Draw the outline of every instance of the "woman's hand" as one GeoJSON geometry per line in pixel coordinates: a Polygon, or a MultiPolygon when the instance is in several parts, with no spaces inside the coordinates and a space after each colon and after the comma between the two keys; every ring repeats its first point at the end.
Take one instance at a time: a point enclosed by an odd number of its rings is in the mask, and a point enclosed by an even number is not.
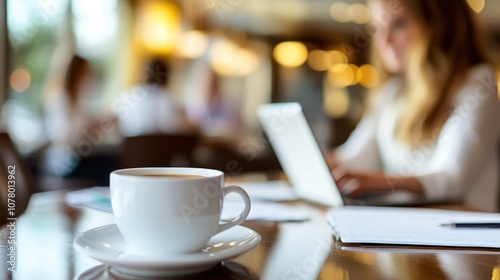
{"type": "Polygon", "coordinates": [[[334,170],[338,165],[336,157],[335,152],[334,150],[330,150],[332,151],[324,152],[324,154],[323,154],[328,167],[329,167],[330,170],[334,170]]]}
{"type": "Polygon", "coordinates": [[[355,198],[360,196],[367,192],[373,191],[382,192],[390,192],[396,190],[405,190],[423,194],[423,189],[419,181],[414,177],[406,177],[390,176],[384,173],[368,172],[354,172],[348,171],[340,167],[338,167],[332,171],[333,176],[341,192],[346,194],[351,197],[355,198]]]}

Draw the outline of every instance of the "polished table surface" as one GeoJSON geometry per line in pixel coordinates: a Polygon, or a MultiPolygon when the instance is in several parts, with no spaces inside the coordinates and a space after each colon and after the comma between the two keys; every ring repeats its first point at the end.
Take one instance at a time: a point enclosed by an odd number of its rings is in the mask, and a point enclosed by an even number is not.
{"type": "MultiPolygon", "coordinates": [[[[217,267],[207,272],[180,279],[384,279],[500,279],[500,251],[463,249],[392,246],[347,246],[334,239],[330,229],[323,217],[324,209],[302,202],[295,202],[294,205],[310,213],[311,219],[304,222],[247,222],[243,225],[256,231],[262,236],[262,242],[255,248],[235,258],[223,262],[217,267]]],[[[53,191],[34,195],[26,212],[16,222],[15,274],[8,271],[7,254],[10,230],[4,225],[0,231],[0,279],[48,279],[52,280],[65,279],[142,279],[114,275],[106,265],[73,250],[72,242],[77,234],[96,227],[113,223],[112,214],[94,209],[82,207],[71,207],[65,203],[65,195],[63,191],[53,191]]],[[[458,205],[451,208],[466,209],[462,206],[458,205]]]]}

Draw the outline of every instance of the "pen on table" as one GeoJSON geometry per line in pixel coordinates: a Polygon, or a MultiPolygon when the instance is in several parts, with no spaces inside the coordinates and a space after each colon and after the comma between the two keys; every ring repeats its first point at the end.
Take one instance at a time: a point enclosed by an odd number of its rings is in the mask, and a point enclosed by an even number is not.
{"type": "Polygon", "coordinates": [[[472,222],[468,222],[466,223],[454,223],[442,224],[440,225],[444,227],[459,228],[500,228],[500,222],[484,222],[476,223],[472,222]]]}

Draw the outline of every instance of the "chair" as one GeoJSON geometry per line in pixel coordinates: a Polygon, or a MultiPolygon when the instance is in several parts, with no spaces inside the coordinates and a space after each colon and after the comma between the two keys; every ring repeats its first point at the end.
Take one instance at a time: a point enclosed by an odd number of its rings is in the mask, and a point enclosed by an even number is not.
{"type": "Polygon", "coordinates": [[[124,138],[121,149],[120,156],[120,168],[145,167],[158,167],[181,166],[192,166],[192,154],[198,142],[198,137],[193,135],[154,134],[152,135],[144,135],[124,138]]]}
{"type": "Polygon", "coordinates": [[[8,218],[18,218],[26,209],[34,189],[34,182],[31,174],[24,161],[16,150],[8,134],[4,132],[0,132],[0,216],[0,224],[2,225],[6,223],[8,218]]]}

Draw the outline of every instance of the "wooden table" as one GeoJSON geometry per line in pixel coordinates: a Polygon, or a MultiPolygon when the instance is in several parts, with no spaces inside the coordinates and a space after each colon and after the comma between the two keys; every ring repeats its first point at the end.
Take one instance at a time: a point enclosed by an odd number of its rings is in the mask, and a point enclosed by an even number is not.
{"type": "MultiPolygon", "coordinates": [[[[295,205],[311,213],[312,220],[304,222],[265,222],[248,222],[244,224],[261,234],[262,242],[254,249],[233,259],[224,262],[218,267],[202,274],[193,276],[192,279],[379,279],[500,279],[500,251],[490,250],[473,250],[391,246],[387,247],[347,246],[333,239],[330,229],[323,219],[323,209],[298,201],[295,205]]],[[[111,275],[107,266],[73,250],[72,241],[77,234],[99,226],[113,223],[113,215],[95,209],[70,207],[65,202],[63,191],[34,194],[32,198],[28,210],[17,222],[15,232],[16,238],[16,272],[12,274],[8,272],[7,253],[10,230],[4,225],[0,231],[0,279],[48,279],[52,280],[65,279],[122,279],[117,276],[111,275]]],[[[459,210],[464,207],[456,206],[459,210]]]]}

